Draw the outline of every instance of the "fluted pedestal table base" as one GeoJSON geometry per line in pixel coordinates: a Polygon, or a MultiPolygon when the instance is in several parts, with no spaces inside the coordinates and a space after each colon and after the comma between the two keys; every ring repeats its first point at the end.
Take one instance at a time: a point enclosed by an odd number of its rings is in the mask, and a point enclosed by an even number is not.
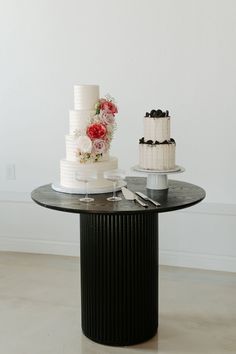
{"type": "Polygon", "coordinates": [[[81,214],[80,219],[81,275],[82,329],[84,334],[92,340],[106,345],[121,346],[130,345],[142,342],[154,336],[157,331],[158,323],[158,214],[140,213],[138,214],[81,214]]]}

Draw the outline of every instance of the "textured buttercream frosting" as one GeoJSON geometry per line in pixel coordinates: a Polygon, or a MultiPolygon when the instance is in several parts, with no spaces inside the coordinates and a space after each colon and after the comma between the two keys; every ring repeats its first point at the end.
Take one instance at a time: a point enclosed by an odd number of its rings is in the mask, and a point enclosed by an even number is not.
{"type": "Polygon", "coordinates": [[[176,146],[174,142],[169,142],[165,143],[159,144],[154,144],[140,143],[139,146],[139,166],[145,169],[155,170],[159,170],[161,171],[166,170],[170,170],[175,168],[175,150],[176,146]]]}
{"type": "Polygon", "coordinates": [[[90,182],[90,188],[103,188],[111,186],[111,182],[104,180],[103,173],[108,170],[117,169],[118,165],[118,159],[115,157],[110,157],[109,161],[104,161],[93,163],[80,163],[76,161],[69,161],[63,158],[60,162],[60,169],[61,173],[60,180],[62,185],[69,188],[84,188],[84,182],[77,181],[75,177],[77,172],[85,173],[94,172],[94,170],[97,174],[97,179],[90,182]]]}
{"type": "Polygon", "coordinates": [[[74,109],[77,110],[93,110],[95,105],[99,98],[99,86],[97,85],[75,85],[74,88],[74,109]]]}
{"type": "Polygon", "coordinates": [[[144,136],[145,140],[150,140],[157,141],[161,142],[166,140],[170,140],[170,117],[163,117],[165,118],[160,117],[156,118],[157,117],[144,117],[144,136]]]}
{"type": "Polygon", "coordinates": [[[95,112],[95,110],[71,110],[69,113],[69,131],[71,135],[77,132],[81,133],[85,133],[86,131],[87,126],[92,116],[94,116],[95,112]]]}

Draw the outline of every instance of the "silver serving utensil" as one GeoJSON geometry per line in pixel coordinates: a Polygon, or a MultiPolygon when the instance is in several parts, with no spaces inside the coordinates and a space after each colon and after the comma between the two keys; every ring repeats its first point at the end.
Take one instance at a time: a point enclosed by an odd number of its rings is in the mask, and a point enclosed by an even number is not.
{"type": "Polygon", "coordinates": [[[125,187],[122,187],[121,189],[125,199],[128,200],[134,201],[138,203],[143,207],[148,207],[148,205],[140,200],[133,192],[129,190],[125,187]]]}
{"type": "Polygon", "coordinates": [[[136,194],[142,198],[143,199],[150,202],[156,206],[160,206],[161,204],[158,202],[150,198],[141,192],[135,192],[135,194],[136,194]]]}

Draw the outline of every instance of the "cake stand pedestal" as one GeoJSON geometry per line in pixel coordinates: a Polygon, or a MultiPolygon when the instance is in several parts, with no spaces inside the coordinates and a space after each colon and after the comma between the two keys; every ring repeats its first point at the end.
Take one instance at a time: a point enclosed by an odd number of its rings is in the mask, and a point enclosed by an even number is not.
{"type": "Polygon", "coordinates": [[[185,171],[185,169],[184,168],[180,166],[176,166],[174,169],[170,170],[161,171],[157,170],[144,169],[137,165],[133,167],[133,170],[140,172],[144,172],[147,173],[147,182],[146,187],[147,189],[156,190],[163,190],[168,189],[168,174],[181,173],[185,171]]]}

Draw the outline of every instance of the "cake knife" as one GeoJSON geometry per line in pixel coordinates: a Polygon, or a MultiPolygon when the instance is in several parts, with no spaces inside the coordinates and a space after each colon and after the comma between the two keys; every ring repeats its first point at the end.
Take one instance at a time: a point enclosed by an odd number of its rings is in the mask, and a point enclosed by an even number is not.
{"type": "Polygon", "coordinates": [[[148,204],[147,204],[143,202],[139,199],[138,198],[133,192],[128,189],[124,187],[121,188],[121,189],[124,196],[126,200],[130,200],[134,201],[138,203],[143,207],[148,207],[148,204]]]}
{"type": "Polygon", "coordinates": [[[160,206],[161,204],[154,200],[150,198],[144,194],[140,192],[135,192],[135,194],[136,194],[142,198],[143,199],[150,202],[156,206],[160,206]]]}

